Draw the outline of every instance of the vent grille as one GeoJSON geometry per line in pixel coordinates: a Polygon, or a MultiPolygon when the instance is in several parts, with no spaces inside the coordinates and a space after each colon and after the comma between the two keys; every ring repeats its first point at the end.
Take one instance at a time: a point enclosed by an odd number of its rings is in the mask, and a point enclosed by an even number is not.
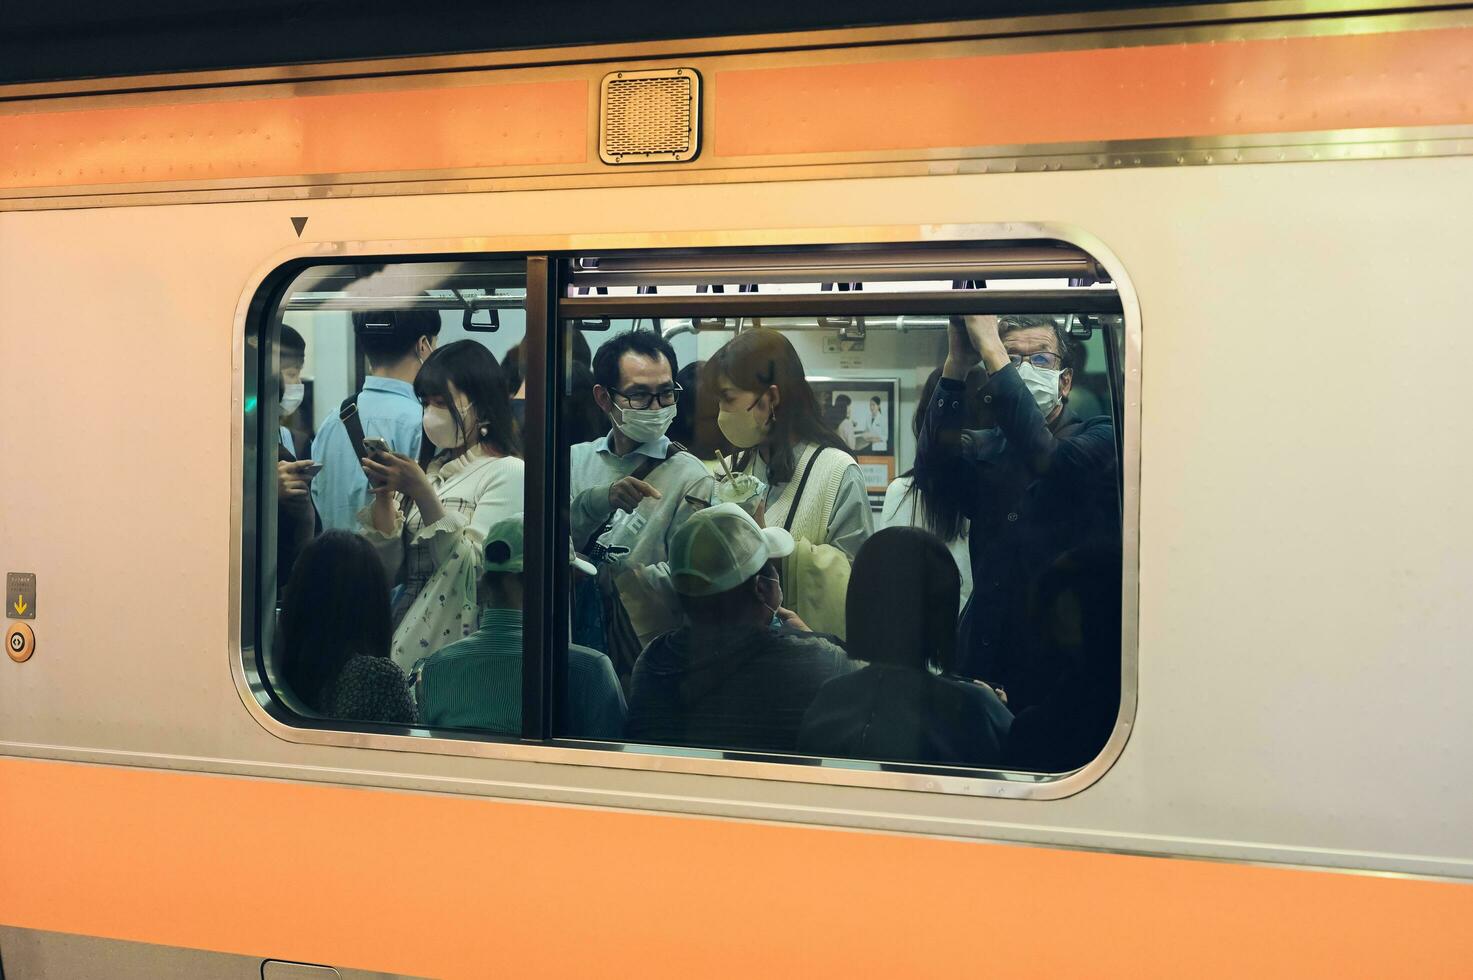
{"type": "Polygon", "coordinates": [[[603,79],[601,97],[600,156],[605,163],[616,164],[659,162],[678,162],[692,159],[698,151],[699,75],[692,69],[666,69],[649,71],[629,71],[612,73],[603,79]]]}

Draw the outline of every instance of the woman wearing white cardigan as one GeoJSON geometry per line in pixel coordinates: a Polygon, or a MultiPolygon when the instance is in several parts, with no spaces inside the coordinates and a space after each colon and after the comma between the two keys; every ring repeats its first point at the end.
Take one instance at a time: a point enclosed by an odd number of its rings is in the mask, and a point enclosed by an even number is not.
{"type": "Polygon", "coordinates": [[[395,453],[377,453],[362,462],[374,499],[359,514],[360,532],[375,546],[392,581],[402,569],[405,588],[393,605],[393,659],[405,669],[475,629],[475,576],[486,531],[496,522],[524,511],[524,465],[519,456],[521,446],[503,376],[494,355],[474,341],[459,341],[435,350],[420,369],[414,390],[424,407],[425,440],[420,462],[395,453]]]}
{"type": "Polygon", "coordinates": [[[801,546],[784,563],[784,587],[789,606],[815,630],[844,636],[844,595],[850,562],[875,528],[862,471],[839,435],[825,423],[797,352],[779,331],[756,327],[738,335],[708,360],[702,381],[719,394],[718,425],[726,440],[739,450],[737,470],[753,474],[767,485],[764,520],[768,525],[786,527],[801,546]]]}

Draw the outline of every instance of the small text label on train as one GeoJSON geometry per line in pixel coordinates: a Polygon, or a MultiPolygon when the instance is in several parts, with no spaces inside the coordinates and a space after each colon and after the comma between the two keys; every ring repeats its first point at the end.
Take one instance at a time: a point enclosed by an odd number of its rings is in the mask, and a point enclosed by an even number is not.
{"type": "Polygon", "coordinates": [[[35,619],[37,578],[35,573],[23,572],[8,572],[6,580],[6,611],[9,618],[22,619],[35,619]]]}

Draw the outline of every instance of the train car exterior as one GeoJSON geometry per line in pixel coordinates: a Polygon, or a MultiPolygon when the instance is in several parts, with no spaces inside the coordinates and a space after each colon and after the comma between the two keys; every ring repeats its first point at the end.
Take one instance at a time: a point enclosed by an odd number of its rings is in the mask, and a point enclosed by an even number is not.
{"type": "MultiPolygon", "coordinates": [[[[11,657],[0,664],[0,956],[4,977],[639,976],[1456,976],[1473,963],[1473,797],[1465,706],[1473,527],[1464,498],[1473,428],[1457,373],[1473,355],[1465,290],[1473,269],[1460,232],[1473,213],[1473,7],[1271,3],[588,48],[0,88],[1,557],[28,589],[6,597],[11,657]],[[526,339],[544,373],[528,385],[529,420],[551,403],[568,285],[549,272],[585,256],[889,255],[913,249],[1028,249],[1046,244],[1093,263],[1118,310],[1124,573],[1120,712],[1105,748],[1081,769],[1047,775],[831,764],[541,738],[477,739],[407,728],[302,723],[275,698],[252,639],[261,640],[260,381],[273,330],[264,311],[303,269],[451,262],[510,262],[526,280],[526,339]],[[688,72],[700,120],[685,150],[611,142],[607,80],[645,71],[688,72]]],[[[558,454],[528,447],[528,522],[557,536],[558,454]]]]}

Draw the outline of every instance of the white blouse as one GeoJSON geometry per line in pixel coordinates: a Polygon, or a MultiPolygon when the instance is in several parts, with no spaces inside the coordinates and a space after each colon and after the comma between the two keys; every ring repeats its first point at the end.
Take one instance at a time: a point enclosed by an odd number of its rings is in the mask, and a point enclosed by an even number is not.
{"type": "Polygon", "coordinates": [[[394,604],[393,624],[396,628],[424,585],[451,555],[458,540],[467,537],[479,551],[492,524],[524,511],[524,461],[514,456],[491,457],[476,447],[456,458],[437,457],[430,465],[426,473],[445,513],[442,518],[426,527],[416,505],[410,502],[407,516],[395,510],[395,528],[386,535],[372,525],[372,502],[358,513],[360,532],[376,549],[392,581],[403,565],[406,587],[394,604]]]}

